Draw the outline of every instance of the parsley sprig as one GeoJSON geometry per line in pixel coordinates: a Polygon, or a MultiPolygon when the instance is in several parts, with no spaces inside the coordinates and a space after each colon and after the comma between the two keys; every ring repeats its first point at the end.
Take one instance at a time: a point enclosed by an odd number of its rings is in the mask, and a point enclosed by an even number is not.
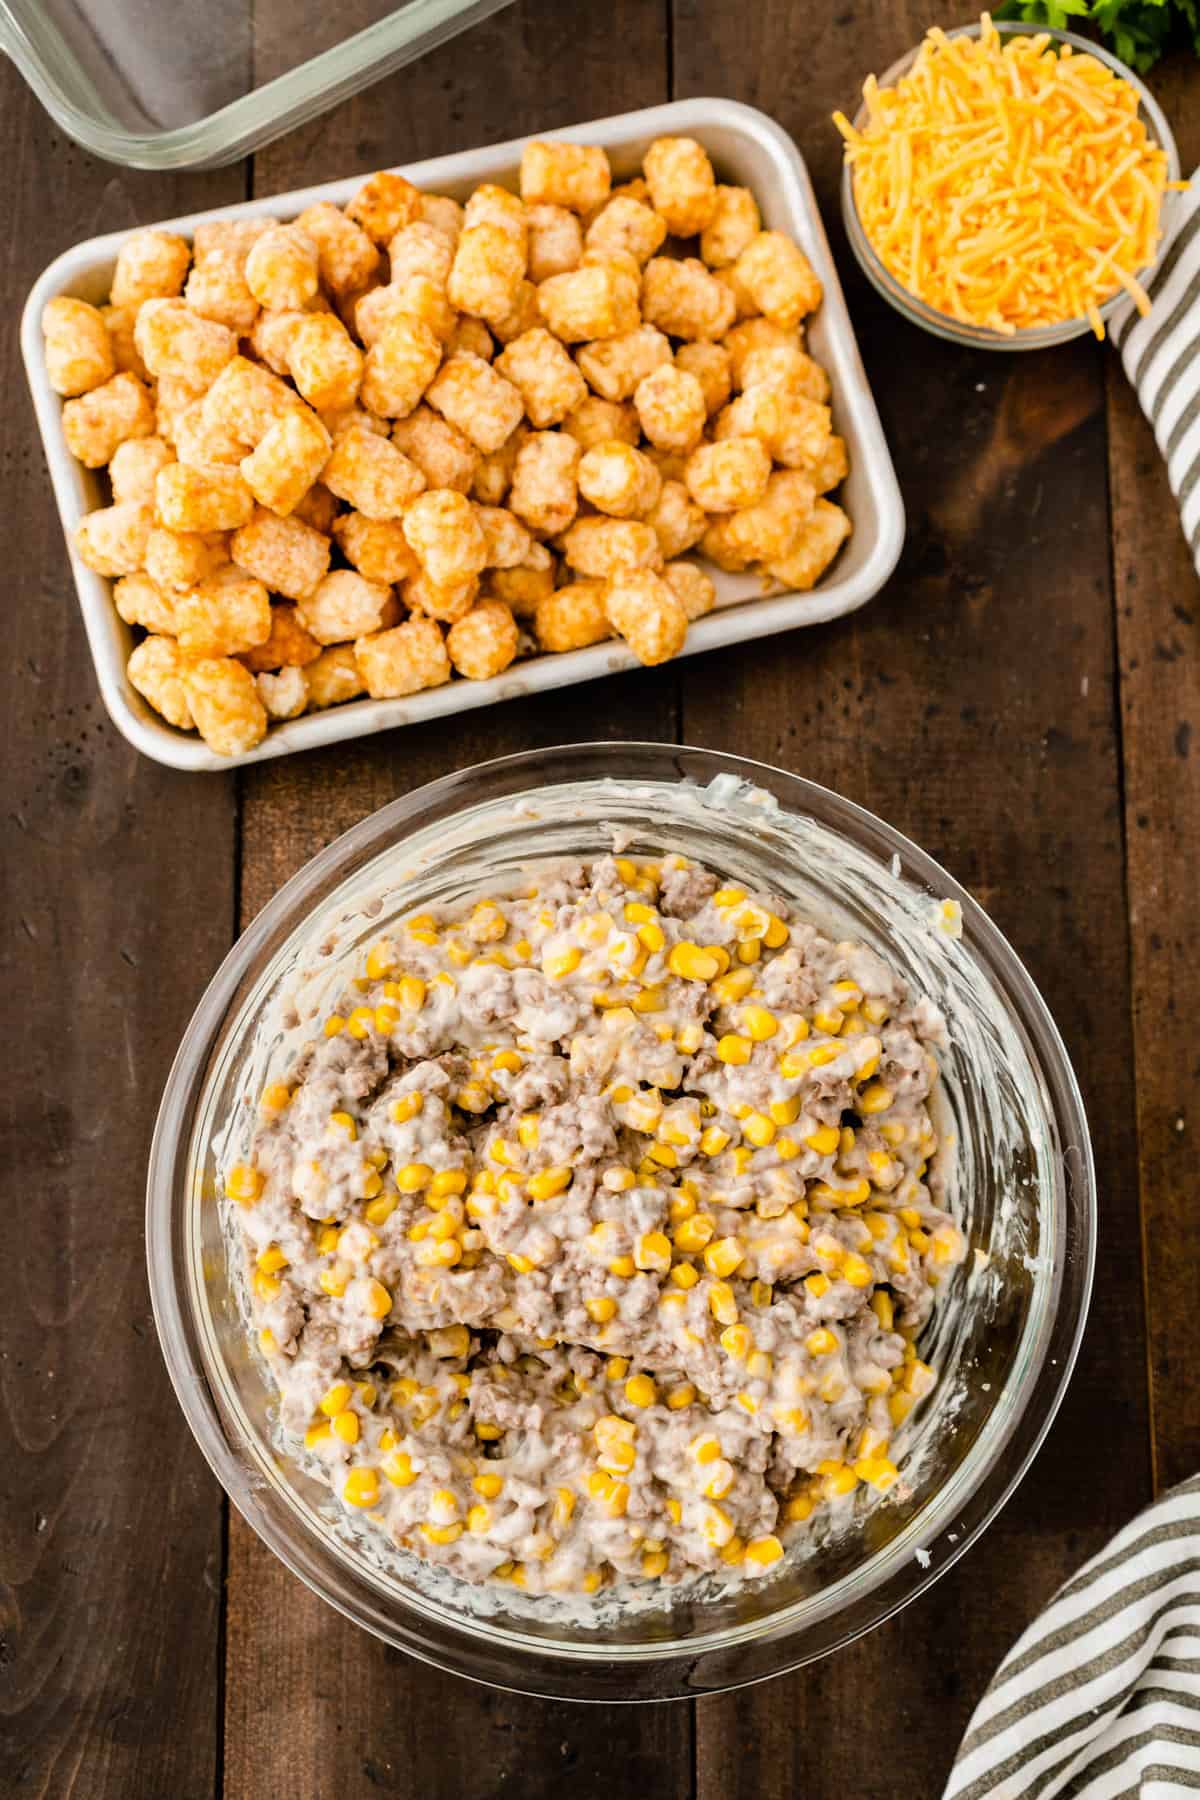
{"type": "Polygon", "coordinates": [[[1033,25],[1067,29],[1092,28],[1114,51],[1117,56],[1140,72],[1149,69],[1166,51],[1179,46],[1189,46],[1200,55],[1200,0],[1008,0],[994,11],[998,19],[1020,19],[1033,25]]]}

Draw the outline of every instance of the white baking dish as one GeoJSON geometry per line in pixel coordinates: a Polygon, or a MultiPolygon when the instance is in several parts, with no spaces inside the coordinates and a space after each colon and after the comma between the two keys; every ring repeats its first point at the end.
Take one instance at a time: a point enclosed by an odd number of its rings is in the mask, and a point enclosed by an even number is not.
{"type": "MultiPolygon", "coordinates": [[[[763,596],[760,577],[713,572],[718,592],[718,609],[689,628],[685,655],[833,618],[859,607],[882,587],[898,561],[904,530],[903,507],[893,467],[863,368],[805,165],[792,141],[770,117],[726,99],[691,99],[588,123],[552,135],[605,146],[618,177],[633,173],[654,136],[687,132],[705,145],[721,178],[753,189],[767,226],[787,231],[800,243],[823,282],[825,299],[809,330],[810,348],[832,377],[834,425],[847,441],[851,472],[841,494],[855,530],[827,577],[812,593],[763,596]]],[[[125,673],[133,636],[112,605],[109,581],[90,570],[72,553],[72,568],[103,698],[116,727],[135,747],[164,764],[189,770],[225,768],[581,681],[638,665],[620,642],[525,660],[488,682],[460,680],[406,699],[357,701],[272,726],[260,746],[241,757],[219,758],[198,736],[178,731],[159,718],[133,689],[125,673]]],[[[62,402],[46,378],[40,321],[45,302],[62,293],[100,302],[106,299],[115,258],[126,231],[86,241],[55,259],[30,293],[22,321],[22,349],[60,515],[68,538],[83,515],[106,501],[101,477],[78,464],[67,448],[61,425],[62,402]]],[[[410,165],[404,172],[419,187],[463,197],[483,180],[514,184],[523,139],[410,165]]],[[[188,237],[203,219],[236,216],[293,217],[317,199],[345,203],[361,182],[357,177],[162,223],[188,237]]]]}

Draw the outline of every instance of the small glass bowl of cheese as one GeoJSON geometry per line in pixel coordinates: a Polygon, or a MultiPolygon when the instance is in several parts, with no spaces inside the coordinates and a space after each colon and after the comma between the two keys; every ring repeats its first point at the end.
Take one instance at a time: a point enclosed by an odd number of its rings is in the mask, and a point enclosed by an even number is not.
{"type": "Polygon", "coordinates": [[[871,284],[906,319],[951,342],[994,350],[1039,350],[1090,332],[1102,338],[1108,318],[1131,297],[1146,311],[1142,285],[1160,254],[1180,173],[1177,145],[1161,107],[1135,72],[1104,48],[1072,32],[985,17],[980,22],[929,37],[864,87],[864,98],[852,122],[835,115],[848,147],[842,170],[841,207],[851,248],[871,284]],[[1070,105],[1044,120],[1026,99],[993,89],[984,108],[967,59],[958,70],[955,44],[984,37],[997,49],[1021,38],[1060,58],[1090,59],[1137,95],[1128,117],[1145,128],[1145,157],[1109,156],[1104,142],[1116,113],[1105,111],[1105,79],[1089,67],[1091,80],[1072,84],[1070,105]],[[871,93],[884,97],[915,70],[920,80],[907,121],[927,107],[928,137],[946,143],[935,173],[925,176],[939,192],[937,207],[903,229],[912,186],[922,178],[910,130],[892,132],[886,169],[877,164],[869,196],[856,178],[855,139],[871,127],[871,93]],[[1072,149],[1075,192],[1054,164],[1065,143],[1072,149]],[[1140,222],[1129,216],[1127,195],[1142,193],[1147,209],[1140,222]],[[949,298],[952,266],[960,300],[956,311],[927,297],[949,298]],[[939,72],[959,88],[952,103],[940,93],[939,72]],[[985,139],[988,133],[1004,155],[990,159],[985,139]],[[989,190],[979,177],[986,171],[1004,184],[989,190]],[[1002,314],[1047,314],[1027,324],[1002,314]],[[937,237],[927,232],[930,213],[936,211],[937,237]],[[1120,250],[1138,249],[1122,268],[1120,250]],[[890,239],[881,250],[878,236],[886,228],[890,239]],[[914,272],[926,293],[915,291],[914,272]]]}

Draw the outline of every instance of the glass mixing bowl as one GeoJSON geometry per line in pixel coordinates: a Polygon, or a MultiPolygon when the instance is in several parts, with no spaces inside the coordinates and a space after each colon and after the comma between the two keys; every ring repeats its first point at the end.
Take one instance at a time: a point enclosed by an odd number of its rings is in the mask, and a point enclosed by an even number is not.
{"type": "Polygon", "coordinates": [[[608,743],[525,753],[446,777],[386,806],[328,847],[284,887],[230,952],[196,1010],[167,1083],[152,1150],[148,1188],[148,1269],[160,1341],[181,1404],[201,1448],[234,1504],[285,1564],[321,1596],[386,1641],[449,1670],[519,1691],[598,1702],[692,1696],[764,1679],[831,1651],[910,1602],[970,1546],[1021,1478],[1050,1424],[1071,1370],[1084,1321],[1094,1253],[1096,1185],[1079,1090],[1055,1026],[1017,956],[969,896],[925,854],[878,819],[807,780],[729,756],[670,746],[608,743]],[[899,1440],[902,1479],[885,1499],[863,1490],[829,1510],[767,1579],[659,1590],[638,1605],[611,1593],[569,1603],[461,1583],[393,1548],[370,1523],[351,1522],[331,1491],[292,1460],[275,1436],[274,1391],[242,1320],[239,1270],[216,1172],[245,1149],[263,1082],[291,1055],[391,918],[511,884],[531,862],[610,851],[615,829],[634,854],[679,850],[727,877],[777,893],[832,935],[865,939],[946,1013],[951,1047],[942,1060],[940,1127],[954,1137],[954,1204],[971,1246],[921,1341],[941,1380],[899,1440]],[[941,899],[962,905],[961,941],[937,927],[941,899]]]}

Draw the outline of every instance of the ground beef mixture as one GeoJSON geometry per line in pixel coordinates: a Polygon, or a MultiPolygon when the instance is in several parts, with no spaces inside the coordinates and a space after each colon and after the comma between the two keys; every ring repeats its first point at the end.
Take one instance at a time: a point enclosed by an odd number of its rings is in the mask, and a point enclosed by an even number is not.
{"type": "Polygon", "coordinates": [[[279,1389],[282,1427],[348,1507],[364,1509],[397,1544],[471,1581],[510,1581],[534,1594],[771,1569],[817,1508],[866,1484],[883,1492],[898,1479],[889,1440],[935,1379],[913,1344],[964,1244],[946,1210],[928,1108],[942,1019],[864,945],[829,941],[776,900],[748,893],[676,855],[651,862],[610,857],[535,870],[521,894],[482,899],[456,917],[412,916],[369,952],[363,971],[284,1080],[266,1089],[249,1158],[225,1174],[245,1245],[258,1339],[279,1389]]]}

